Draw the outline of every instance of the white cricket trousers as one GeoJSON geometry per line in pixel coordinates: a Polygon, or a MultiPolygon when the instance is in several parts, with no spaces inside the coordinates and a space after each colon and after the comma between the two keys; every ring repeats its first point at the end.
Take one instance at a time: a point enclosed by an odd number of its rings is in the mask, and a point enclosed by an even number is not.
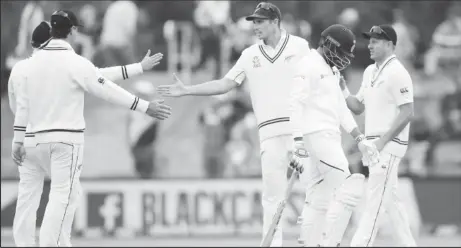
{"type": "Polygon", "coordinates": [[[42,246],[56,246],[58,242],[52,242],[46,237],[50,232],[43,228],[45,224],[51,222],[48,220],[59,221],[64,221],[61,225],[61,234],[57,234],[60,246],[71,246],[70,237],[73,215],[75,211],[80,190],[79,178],[81,169],[76,170],[76,163],[81,167],[83,155],[83,145],[79,144],[50,143],[48,144],[41,144],[34,146],[26,146],[26,156],[22,165],[18,167],[19,173],[18,197],[13,225],[13,234],[16,246],[21,247],[34,247],[38,246],[36,239],[36,214],[39,207],[45,176],[52,178],[51,185],[50,198],[42,225],[40,236],[42,246]],[[72,196],[66,215],[66,218],[58,218],[54,211],[48,208],[54,209],[57,204],[52,203],[61,198],[54,196],[58,194],[64,195],[65,184],[69,185],[69,190],[66,197],[72,196]],[[64,179],[69,178],[71,168],[75,176],[72,185],[72,192],[70,195],[70,181],[66,183],[64,179]],[[72,161],[72,168],[69,167],[72,161]],[[66,165],[70,168],[65,169],[66,165]]]}
{"type": "Polygon", "coordinates": [[[15,243],[17,247],[34,247],[38,246],[36,242],[36,214],[39,206],[43,188],[44,178],[46,173],[38,159],[35,146],[29,147],[26,146],[26,156],[21,166],[18,167],[19,173],[18,195],[16,209],[13,224],[13,235],[15,243]]]}
{"type": "Polygon", "coordinates": [[[304,135],[305,147],[309,153],[309,157],[303,161],[304,166],[304,170],[299,179],[306,190],[306,197],[301,216],[301,231],[299,240],[306,246],[318,246],[322,241],[323,231],[327,224],[327,214],[335,195],[336,190],[342,185],[350,174],[349,165],[347,158],[343,150],[341,140],[341,133],[333,131],[321,131],[304,135]]]}
{"type": "MultiPolygon", "coordinates": [[[[293,143],[292,135],[282,135],[267,139],[262,141],[260,148],[261,152],[262,174],[263,189],[262,192],[263,220],[263,231],[262,235],[264,236],[268,230],[272,222],[273,217],[277,209],[279,203],[283,200],[287,183],[287,171],[290,160],[290,155],[293,143]]],[[[283,215],[275,234],[271,246],[276,247],[281,247],[283,239],[282,234],[282,229],[284,220],[283,215]]]]}
{"type": "Polygon", "coordinates": [[[45,212],[40,232],[40,246],[71,246],[70,240],[71,230],[75,212],[78,205],[81,192],[80,177],[83,159],[83,144],[59,143],[45,143],[36,145],[37,153],[44,166],[46,171],[49,171],[51,181],[49,199],[45,212]]]}
{"type": "Polygon", "coordinates": [[[398,168],[401,158],[386,152],[381,152],[380,157],[380,163],[369,167],[370,174],[367,185],[366,206],[363,215],[361,216],[359,224],[350,246],[356,246],[365,247],[372,246],[378,230],[379,221],[383,216],[385,210],[394,228],[393,231],[394,235],[400,243],[401,246],[417,246],[410,229],[410,226],[406,211],[399,199],[397,194],[398,186],[398,168]]]}

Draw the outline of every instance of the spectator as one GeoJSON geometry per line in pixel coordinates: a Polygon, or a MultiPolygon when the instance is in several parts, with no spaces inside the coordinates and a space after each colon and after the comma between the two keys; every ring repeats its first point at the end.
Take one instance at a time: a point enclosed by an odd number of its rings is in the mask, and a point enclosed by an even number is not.
{"type": "Polygon", "coordinates": [[[203,67],[208,58],[212,57],[215,62],[214,78],[221,78],[221,36],[223,36],[225,32],[226,26],[230,21],[230,1],[198,1],[194,14],[195,23],[199,29],[199,33],[202,43],[202,52],[200,62],[192,69],[195,71],[203,67]]]}
{"type": "Polygon", "coordinates": [[[231,41],[232,45],[231,58],[230,57],[231,63],[236,62],[239,57],[244,49],[256,43],[258,39],[255,35],[252,27],[252,23],[245,20],[245,16],[239,19],[229,30],[229,34],[231,41]]]}
{"type": "Polygon", "coordinates": [[[461,141],[461,90],[453,94],[450,94],[443,98],[441,106],[441,110],[443,121],[441,128],[435,132],[431,134],[428,141],[429,145],[428,149],[426,153],[426,157],[425,162],[430,168],[434,169],[434,153],[438,144],[444,141],[452,141],[454,140],[461,141]]]}
{"type": "Polygon", "coordinates": [[[461,76],[461,4],[455,2],[448,10],[447,19],[438,26],[435,31],[432,38],[432,46],[425,56],[425,71],[427,75],[433,75],[439,67],[443,72],[443,74],[447,75],[450,79],[454,81],[456,87],[461,91],[461,82],[460,84],[461,76]]]}
{"type": "MultiPolygon", "coordinates": [[[[347,27],[351,30],[356,34],[362,33],[361,32],[358,28],[358,24],[360,20],[360,17],[358,11],[354,8],[346,8],[338,15],[337,19],[338,23],[343,25],[347,27]]],[[[352,67],[348,67],[342,71],[342,74],[347,82],[348,82],[350,78],[350,74],[353,69],[352,67]]],[[[366,51],[368,57],[369,52],[365,44],[365,39],[359,39],[356,41],[360,44],[362,44],[360,51],[366,51]]],[[[357,43],[354,52],[356,57],[357,55],[357,43]]]]}
{"type": "Polygon", "coordinates": [[[94,59],[95,65],[99,67],[105,67],[120,64],[128,64],[132,63],[136,60],[135,53],[135,39],[137,32],[137,24],[139,11],[137,5],[132,1],[115,1],[111,3],[107,9],[103,22],[103,27],[101,37],[100,46],[94,59]]]}
{"type": "MultiPolygon", "coordinates": [[[[128,128],[128,140],[134,163],[136,172],[139,177],[145,179],[155,177],[158,171],[155,165],[155,147],[158,131],[158,121],[145,115],[133,111],[129,113],[127,126],[128,128]]],[[[134,83],[134,94],[145,99],[152,99],[155,93],[155,89],[151,82],[142,80],[134,83]]]]}
{"type": "Polygon", "coordinates": [[[400,9],[393,9],[394,22],[392,26],[393,26],[397,34],[398,40],[395,49],[395,54],[403,64],[407,70],[411,73],[414,69],[413,63],[414,63],[416,52],[416,43],[419,38],[419,35],[417,30],[414,26],[409,23],[404,14],[404,11],[400,9]]]}
{"type": "Polygon", "coordinates": [[[30,45],[31,36],[34,29],[37,26],[45,19],[44,14],[43,7],[46,1],[28,1],[22,11],[19,24],[18,37],[18,42],[13,54],[8,57],[6,63],[8,68],[11,69],[17,61],[24,59],[32,53],[32,48],[30,45]]]}
{"type": "Polygon", "coordinates": [[[79,12],[79,18],[82,23],[82,27],[80,27],[74,46],[76,53],[90,60],[92,60],[95,51],[96,39],[98,34],[97,25],[97,10],[94,5],[90,4],[86,4],[82,6],[79,12]]]}

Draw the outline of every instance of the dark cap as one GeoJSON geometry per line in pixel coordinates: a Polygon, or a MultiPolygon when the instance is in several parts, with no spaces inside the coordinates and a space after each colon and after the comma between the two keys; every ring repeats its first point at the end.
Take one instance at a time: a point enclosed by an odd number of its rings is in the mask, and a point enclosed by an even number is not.
{"type": "Polygon", "coordinates": [[[383,24],[385,25],[374,26],[371,28],[369,32],[365,32],[361,34],[367,39],[374,38],[378,39],[382,39],[390,41],[391,41],[395,46],[397,42],[397,35],[394,29],[391,25],[383,24]]]}
{"type": "Polygon", "coordinates": [[[51,26],[52,28],[65,29],[75,26],[83,27],[78,20],[74,13],[70,11],[66,10],[59,10],[55,12],[54,12],[51,17],[51,26]]]}
{"type": "Polygon", "coordinates": [[[51,38],[50,32],[51,28],[49,23],[45,21],[42,21],[34,30],[32,34],[31,41],[31,43],[32,47],[37,48],[42,44],[51,38]]]}
{"type": "Polygon", "coordinates": [[[255,19],[268,19],[272,20],[277,19],[281,20],[281,12],[279,8],[275,5],[271,3],[264,2],[260,2],[257,6],[253,14],[244,18],[248,21],[251,21],[255,19]]]}

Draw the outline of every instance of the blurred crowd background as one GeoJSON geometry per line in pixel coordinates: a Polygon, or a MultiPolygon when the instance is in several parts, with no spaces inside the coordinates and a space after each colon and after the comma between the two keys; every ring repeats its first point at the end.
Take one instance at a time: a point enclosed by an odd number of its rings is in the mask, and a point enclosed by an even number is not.
{"type": "MultiPolygon", "coordinates": [[[[228,234],[235,235],[260,234],[261,226],[259,139],[246,83],[227,94],[213,97],[188,97],[164,100],[173,107],[173,114],[168,120],[160,122],[138,113],[114,106],[90,95],[85,98],[85,155],[82,173],[83,201],[76,214],[74,236],[92,236],[96,235],[113,236],[156,236],[178,234],[228,234]]],[[[334,23],[341,23],[351,28],[357,36],[356,57],[344,73],[352,93],[359,89],[364,68],[371,63],[366,41],[359,34],[376,24],[393,23],[398,35],[396,54],[411,73],[415,90],[415,117],[412,123],[409,149],[400,167],[399,193],[410,215],[412,229],[417,235],[424,228],[434,234],[440,225],[456,225],[461,230],[461,131],[461,1],[273,1],[282,11],[282,27],[290,33],[306,38],[312,47],[316,47],[323,29],[334,23]]],[[[48,20],[56,9],[72,10],[83,24],[75,51],[89,59],[98,67],[122,65],[141,61],[148,49],[165,54],[162,62],[151,71],[121,82],[121,86],[145,99],[156,98],[155,86],[173,83],[172,73],[177,72],[182,80],[189,84],[196,84],[224,76],[244,49],[255,42],[251,23],[243,18],[253,12],[258,1],[7,1],[1,0],[1,124],[2,246],[4,234],[12,227],[17,192],[18,171],[10,156],[14,117],[8,106],[7,84],[12,65],[31,54],[30,38],[33,29],[43,20],[48,20]]],[[[298,233],[296,221],[304,201],[304,191],[297,183],[286,211],[289,234],[298,233]]],[[[352,171],[368,173],[361,163],[360,154],[350,135],[343,134],[343,143],[352,171]]],[[[45,182],[37,225],[41,222],[49,190],[49,182],[45,182]]],[[[355,118],[363,131],[364,115],[355,118]]],[[[354,215],[352,224],[357,223],[361,208],[354,215]]],[[[394,229],[390,226],[381,233],[394,229]]],[[[456,244],[461,245],[458,234],[456,244]]]]}
{"type": "MultiPolygon", "coordinates": [[[[102,67],[139,62],[148,49],[165,54],[163,61],[151,72],[122,83],[123,87],[148,98],[155,97],[155,85],[172,83],[171,72],[179,72],[185,81],[195,84],[223,76],[238,58],[242,50],[255,42],[251,22],[245,22],[244,17],[252,12],[259,1],[1,1],[1,94],[2,178],[17,178],[17,170],[10,158],[13,117],[7,105],[7,84],[10,71],[15,62],[31,55],[30,34],[40,21],[48,19],[55,9],[73,10],[84,24],[75,51],[102,67]]],[[[333,23],[341,23],[351,28],[357,36],[356,58],[344,74],[353,92],[358,91],[363,70],[370,62],[367,41],[359,35],[376,24],[392,23],[398,34],[397,55],[411,73],[415,89],[416,116],[412,123],[410,148],[400,169],[402,175],[422,176],[461,175],[461,2],[450,1],[272,1],[281,9],[283,16],[282,25],[288,32],[306,38],[314,48],[317,44],[321,31],[333,23]]],[[[231,93],[216,97],[188,97],[184,99],[166,99],[174,108],[174,117],[162,123],[112,106],[89,96],[85,107],[87,123],[84,178],[171,178],[180,177],[213,178],[260,177],[259,148],[256,125],[246,86],[244,85],[231,93]]],[[[365,172],[361,165],[359,152],[349,136],[344,134],[344,145],[353,171],[365,172]]],[[[363,128],[363,115],[356,119],[363,128]]]]}

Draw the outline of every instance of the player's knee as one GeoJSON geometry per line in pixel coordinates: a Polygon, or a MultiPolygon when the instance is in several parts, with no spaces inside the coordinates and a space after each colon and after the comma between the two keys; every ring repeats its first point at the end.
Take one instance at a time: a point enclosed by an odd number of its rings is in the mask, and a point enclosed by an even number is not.
{"type": "MultiPolygon", "coordinates": [[[[263,183],[263,190],[262,194],[263,202],[271,203],[275,203],[279,202],[283,199],[284,195],[284,190],[286,186],[286,179],[285,177],[281,177],[278,175],[274,175],[270,177],[267,177],[265,181],[263,183]]],[[[283,172],[280,173],[283,174],[283,172]]],[[[278,173],[273,173],[276,174],[278,173]]]]}
{"type": "Polygon", "coordinates": [[[364,182],[365,177],[361,174],[360,174],[355,173],[348,177],[338,190],[337,194],[336,195],[336,199],[350,208],[353,208],[357,206],[360,202],[363,196],[364,182]]]}
{"type": "Polygon", "coordinates": [[[78,194],[78,189],[74,187],[72,187],[68,184],[65,184],[61,185],[53,185],[50,190],[50,194],[49,196],[50,200],[53,200],[63,204],[67,204],[77,198],[79,193],[78,194]]]}

